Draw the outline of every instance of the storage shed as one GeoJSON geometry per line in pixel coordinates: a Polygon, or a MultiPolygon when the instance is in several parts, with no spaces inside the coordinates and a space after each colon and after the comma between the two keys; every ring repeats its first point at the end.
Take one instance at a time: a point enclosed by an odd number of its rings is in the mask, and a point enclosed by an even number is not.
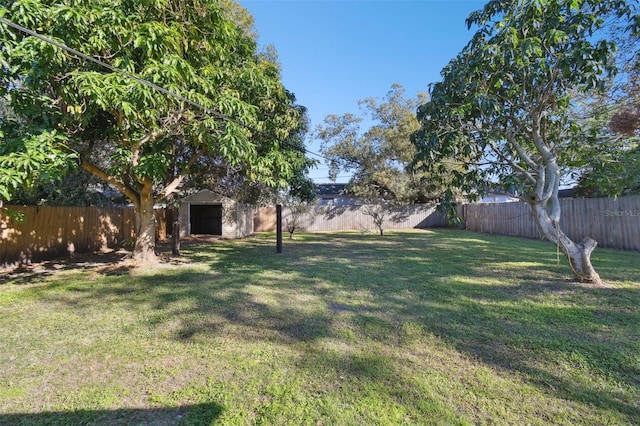
{"type": "Polygon", "coordinates": [[[194,234],[219,236],[228,239],[233,239],[245,237],[253,233],[253,207],[236,201],[206,189],[181,199],[180,209],[180,236],[183,237],[194,234]]]}

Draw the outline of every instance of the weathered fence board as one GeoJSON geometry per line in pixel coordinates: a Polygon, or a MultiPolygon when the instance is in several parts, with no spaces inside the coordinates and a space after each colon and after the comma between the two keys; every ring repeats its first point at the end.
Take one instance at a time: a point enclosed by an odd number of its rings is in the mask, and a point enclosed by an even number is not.
{"type": "MultiPolygon", "coordinates": [[[[25,206],[8,206],[11,210],[23,213],[25,221],[19,222],[0,212],[0,266],[21,261],[38,261],[78,253],[96,251],[119,245],[122,241],[135,236],[135,217],[133,209],[123,208],[25,206]]],[[[599,247],[640,251],[640,195],[615,198],[561,199],[562,216],[561,225],[565,233],[574,240],[590,237],[598,241],[599,247]]],[[[460,210],[467,230],[537,239],[542,238],[532,218],[529,205],[525,203],[492,203],[488,204],[468,204],[461,206],[460,210]]],[[[366,213],[366,206],[337,206],[333,207],[314,207],[300,218],[298,231],[330,231],[351,230],[377,232],[372,217],[366,213]]],[[[434,205],[412,205],[399,209],[391,209],[387,212],[383,226],[384,230],[396,229],[442,227],[447,225],[445,218],[437,212],[434,205]]],[[[259,208],[254,217],[254,228],[256,232],[275,231],[275,207],[259,208]]],[[[159,238],[165,238],[171,227],[162,224],[169,220],[170,215],[159,212],[159,238]]],[[[283,208],[283,221],[285,225],[291,221],[291,210],[283,208]]]]}
{"type": "MultiPolygon", "coordinates": [[[[586,237],[591,237],[597,241],[599,247],[640,251],[640,195],[613,198],[567,199],[560,199],[562,213],[560,222],[562,230],[576,242],[586,237]]],[[[522,237],[535,239],[542,238],[536,226],[532,216],[530,207],[527,203],[513,202],[507,203],[468,204],[463,206],[463,213],[466,229],[479,232],[522,237]]]]}
{"type": "MultiPolygon", "coordinates": [[[[376,231],[376,227],[371,216],[366,213],[367,206],[359,205],[351,206],[314,206],[308,212],[300,217],[298,230],[307,232],[352,230],[363,231],[376,231]]],[[[397,229],[442,227],[447,225],[445,218],[437,212],[434,204],[417,204],[399,208],[391,208],[386,211],[383,230],[397,229]]],[[[276,227],[275,212],[275,206],[258,209],[254,218],[254,231],[259,232],[274,232],[276,227]]],[[[292,220],[290,208],[284,207],[282,213],[284,226],[292,220]]]]}
{"type": "Polygon", "coordinates": [[[123,208],[73,207],[44,206],[6,206],[12,211],[21,213],[24,217],[24,221],[18,221],[2,212],[0,216],[0,266],[20,261],[39,261],[78,253],[91,252],[118,246],[122,241],[135,235],[135,217],[133,209],[123,208]]]}
{"type": "Polygon", "coordinates": [[[257,209],[254,215],[254,232],[275,232],[276,228],[276,207],[262,207],[257,209]]]}

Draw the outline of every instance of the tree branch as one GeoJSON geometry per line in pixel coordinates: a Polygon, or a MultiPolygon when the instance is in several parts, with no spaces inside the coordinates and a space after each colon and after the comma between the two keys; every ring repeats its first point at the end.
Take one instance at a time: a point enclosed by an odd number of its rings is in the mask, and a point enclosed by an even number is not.
{"type": "Polygon", "coordinates": [[[501,159],[507,162],[507,164],[513,168],[513,169],[521,174],[528,180],[533,184],[535,184],[536,180],[531,173],[516,163],[513,159],[506,156],[500,151],[491,143],[487,144],[497,156],[501,159]]]}
{"type": "Polygon", "coordinates": [[[135,204],[139,204],[139,195],[137,191],[130,187],[122,183],[115,178],[104,171],[97,166],[87,161],[85,158],[81,157],[80,165],[84,170],[117,188],[120,191],[135,204]]]}
{"type": "Polygon", "coordinates": [[[513,132],[507,131],[503,134],[508,143],[512,145],[518,154],[518,155],[527,165],[533,169],[537,169],[537,164],[527,153],[521,145],[517,142],[513,132]]]}
{"type": "Polygon", "coordinates": [[[174,193],[181,184],[188,173],[191,166],[203,155],[207,152],[207,147],[203,146],[200,150],[193,154],[181,172],[168,184],[164,187],[160,193],[160,199],[163,199],[174,193]]]}

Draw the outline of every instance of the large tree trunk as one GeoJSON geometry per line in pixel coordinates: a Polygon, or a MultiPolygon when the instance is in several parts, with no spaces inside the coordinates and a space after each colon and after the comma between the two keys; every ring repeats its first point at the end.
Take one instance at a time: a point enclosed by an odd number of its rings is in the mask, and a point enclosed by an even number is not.
{"type": "MultiPolygon", "coordinates": [[[[138,182],[142,186],[142,190],[138,191],[129,186],[122,183],[118,178],[107,173],[95,165],[82,158],[81,161],[81,167],[93,175],[113,185],[123,193],[128,198],[133,202],[136,212],[136,241],[133,253],[133,257],[136,262],[141,264],[146,263],[154,263],[158,260],[155,251],[155,239],[156,223],[154,209],[155,200],[153,194],[153,182],[149,179],[138,182]]],[[[175,179],[167,189],[167,191],[172,190],[181,182],[181,179],[175,179]]]]}
{"type": "Polygon", "coordinates": [[[154,210],[154,200],[151,189],[151,184],[148,188],[144,188],[140,193],[138,201],[135,206],[136,210],[137,228],[136,241],[133,253],[134,260],[138,263],[152,263],[157,261],[157,257],[155,251],[155,238],[156,224],[154,210]]]}
{"type": "Polygon", "coordinates": [[[545,207],[542,202],[532,202],[531,205],[533,216],[539,230],[546,239],[557,245],[562,252],[567,256],[571,267],[577,279],[582,282],[588,282],[598,284],[602,284],[602,280],[591,264],[591,254],[597,245],[596,241],[590,238],[585,238],[582,242],[578,243],[574,242],[561,231],[559,226],[559,222],[552,220],[545,207]]]}

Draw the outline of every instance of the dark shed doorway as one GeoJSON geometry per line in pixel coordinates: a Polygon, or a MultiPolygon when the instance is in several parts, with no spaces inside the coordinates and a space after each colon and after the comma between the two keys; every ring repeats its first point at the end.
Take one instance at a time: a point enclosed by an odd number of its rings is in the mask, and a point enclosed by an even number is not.
{"type": "Polygon", "coordinates": [[[198,205],[190,204],[190,216],[191,234],[222,235],[222,205],[198,205]]]}

